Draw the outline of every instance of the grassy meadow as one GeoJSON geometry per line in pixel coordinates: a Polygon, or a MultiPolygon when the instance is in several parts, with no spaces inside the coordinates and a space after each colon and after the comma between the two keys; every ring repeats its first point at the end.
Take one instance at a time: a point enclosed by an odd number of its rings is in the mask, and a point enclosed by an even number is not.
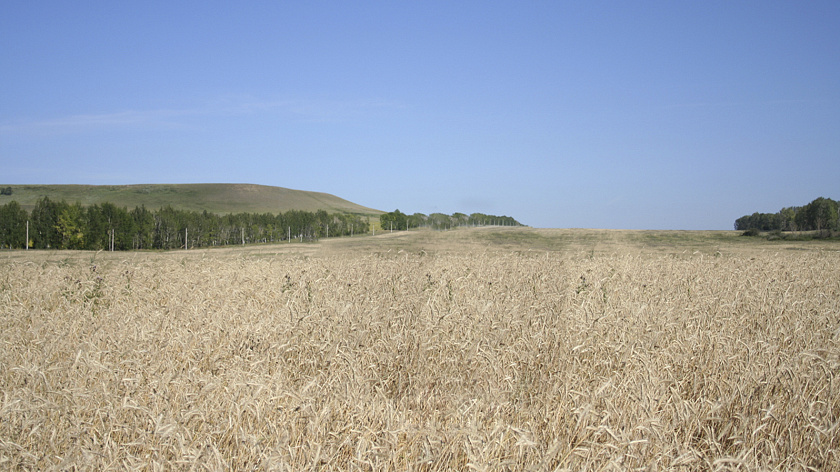
{"type": "Polygon", "coordinates": [[[412,231],[324,241],[205,250],[124,253],[53,251],[0,251],[0,468],[7,470],[466,470],[489,471],[524,470],[840,470],[840,243],[827,241],[764,241],[730,232],[547,230],[524,228],[479,228],[444,232],[412,231]]]}
{"type": "MultiPolygon", "coordinates": [[[[12,185],[12,195],[0,196],[0,206],[15,200],[27,211],[32,211],[39,199],[46,196],[55,201],[63,200],[70,204],[78,202],[85,206],[107,202],[130,209],[143,205],[152,211],[169,205],[176,209],[190,211],[205,211],[218,214],[241,213],[266,213],[275,214],[291,210],[339,212],[368,215],[377,218],[381,211],[368,208],[327,193],[298,190],[279,187],[249,184],[141,184],[133,185],[12,185]]],[[[2,189],[8,186],[0,185],[2,189]]]]}

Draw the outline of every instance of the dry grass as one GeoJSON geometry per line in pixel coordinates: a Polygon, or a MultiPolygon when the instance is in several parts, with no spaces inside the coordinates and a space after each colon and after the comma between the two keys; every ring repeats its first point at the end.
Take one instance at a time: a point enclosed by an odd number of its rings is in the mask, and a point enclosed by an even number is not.
{"type": "Polygon", "coordinates": [[[19,252],[0,260],[0,469],[390,470],[840,470],[840,252],[835,250],[767,251],[728,246],[717,252],[641,253],[636,246],[611,245],[612,252],[578,250],[530,252],[481,249],[481,243],[462,251],[424,250],[358,251],[371,241],[358,240],[349,252],[323,245],[311,256],[269,253],[274,249],[117,254],[19,252]]]}

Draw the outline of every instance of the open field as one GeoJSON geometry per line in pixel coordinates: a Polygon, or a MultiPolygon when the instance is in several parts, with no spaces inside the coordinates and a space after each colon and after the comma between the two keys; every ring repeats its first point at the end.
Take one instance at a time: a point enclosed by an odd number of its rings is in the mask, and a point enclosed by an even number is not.
{"type": "Polygon", "coordinates": [[[0,468],[8,470],[632,470],[840,470],[840,242],[773,242],[740,237],[734,232],[663,232],[484,228],[443,232],[418,231],[329,240],[314,244],[285,244],[211,250],[123,253],[0,251],[0,468]]]}

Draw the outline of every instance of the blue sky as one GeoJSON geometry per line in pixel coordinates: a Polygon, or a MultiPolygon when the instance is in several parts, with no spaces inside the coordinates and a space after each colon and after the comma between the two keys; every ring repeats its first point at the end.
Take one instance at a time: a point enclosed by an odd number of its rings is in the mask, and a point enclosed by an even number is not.
{"type": "Polygon", "coordinates": [[[63,2],[6,0],[0,8],[0,184],[254,183],[330,193],[384,211],[505,214],[531,226],[648,229],[731,229],[736,218],[755,211],[774,212],[785,206],[803,205],[820,196],[840,197],[840,1],[716,1],[382,2],[63,2]]]}

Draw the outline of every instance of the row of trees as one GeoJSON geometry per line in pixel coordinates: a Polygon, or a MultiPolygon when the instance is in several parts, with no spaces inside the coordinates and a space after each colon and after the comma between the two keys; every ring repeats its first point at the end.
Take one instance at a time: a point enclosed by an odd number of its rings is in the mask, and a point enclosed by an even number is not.
{"type": "Polygon", "coordinates": [[[142,206],[130,210],[106,203],[84,207],[79,203],[69,204],[63,201],[57,202],[42,196],[29,215],[15,200],[0,207],[0,247],[17,248],[85,249],[94,250],[168,249],[202,247],[252,243],[285,241],[290,239],[309,240],[327,237],[368,233],[369,225],[367,219],[357,215],[343,214],[329,214],[322,210],[316,212],[292,211],[276,214],[258,214],[244,213],[221,215],[204,212],[177,210],[169,206],[151,211],[142,206]],[[27,226],[29,237],[27,245],[27,226]]]}
{"type": "Polygon", "coordinates": [[[840,203],[831,199],[820,197],[801,207],[790,207],[782,208],[778,213],[754,213],[737,219],[734,226],[736,230],[783,231],[805,231],[840,230],[840,203]]]}
{"type": "Polygon", "coordinates": [[[392,212],[386,213],[380,216],[380,225],[383,230],[404,230],[421,227],[426,227],[438,230],[448,229],[461,226],[521,226],[521,224],[512,217],[504,216],[488,215],[480,213],[473,213],[469,215],[462,213],[454,213],[450,215],[439,213],[434,213],[427,215],[420,213],[409,215],[403,213],[398,209],[392,212]]]}

